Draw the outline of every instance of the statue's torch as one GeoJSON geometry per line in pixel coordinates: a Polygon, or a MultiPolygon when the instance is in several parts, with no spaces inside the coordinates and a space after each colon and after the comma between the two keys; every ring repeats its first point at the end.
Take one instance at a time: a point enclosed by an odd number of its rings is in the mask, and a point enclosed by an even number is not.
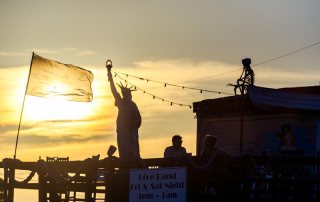
{"type": "MultiPolygon", "coordinates": [[[[106,67],[109,73],[110,72],[111,74],[111,70],[113,66],[112,65],[112,61],[110,59],[106,61],[106,67]]],[[[108,80],[109,82],[109,77],[108,80]]]]}
{"type": "Polygon", "coordinates": [[[108,71],[111,71],[111,69],[113,66],[112,65],[112,61],[111,60],[107,60],[106,63],[106,69],[107,67],[108,71]]]}

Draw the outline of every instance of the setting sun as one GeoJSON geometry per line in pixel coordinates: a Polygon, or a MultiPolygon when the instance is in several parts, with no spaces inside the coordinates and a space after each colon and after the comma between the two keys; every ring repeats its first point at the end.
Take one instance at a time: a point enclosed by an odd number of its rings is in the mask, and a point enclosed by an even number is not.
{"type": "Polygon", "coordinates": [[[27,96],[26,102],[25,104],[24,115],[26,119],[35,121],[36,120],[78,120],[87,118],[92,113],[93,109],[93,104],[91,103],[75,102],[55,99],[35,97],[31,96],[27,96]]]}
{"type": "MultiPolygon", "coordinates": [[[[214,158],[204,151],[206,134],[216,135],[217,147],[227,153],[232,147],[232,157],[250,153],[257,155],[277,151],[277,144],[286,138],[290,142],[310,141],[310,145],[296,145],[300,155],[308,156],[304,150],[307,146],[320,152],[320,112],[307,111],[307,117],[295,113],[305,110],[287,108],[261,113],[260,108],[270,109],[261,102],[254,103],[246,93],[247,81],[246,75],[250,75],[251,81],[250,86],[274,89],[301,88],[320,89],[319,73],[320,51],[320,1],[271,1],[236,0],[224,1],[138,1],[60,1],[12,0],[0,2],[0,98],[0,202],[3,196],[15,198],[9,202],[63,201],[76,200],[77,194],[70,189],[76,186],[91,187],[77,181],[86,177],[99,179],[97,186],[92,186],[93,190],[106,193],[101,199],[111,201],[131,201],[127,200],[110,200],[108,194],[114,193],[129,197],[128,190],[135,186],[123,185],[122,176],[129,180],[129,172],[120,165],[116,168],[125,171],[125,177],[120,171],[119,180],[113,177],[110,168],[117,158],[126,160],[134,157],[138,168],[165,168],[169,165],[164,157],[167,148],[173,148],[172,136],[181,135],[181,145],[186,151],[186,157],[169,166],[177,167],[189,161],[190,154],[197,164],[206,160],[197,157],[203,153],[211,162],[188,167],[185,177],[190,173],[209,174],[204,167],[216,169],[210,165],[214,158]],[[98,167],[99,175],[80,173],[95,163],[99,156],[99,165],[108,166],[106,179],[119,181],[110,191],[109,183],[100,182],[102,168],[98,167]],[[69,159],[61,173],[53,172],[55,164],[44,162],[48,157],[69,159]],[[282,134],[282,123],[290,124],[298,138],[288,138],[282,134]],[[246,74],[243,58],[251,58],[252,74],[246,74]],[[64,170],[70,168],[77,171],[80,175],[64,170]],[[61,188],[67,190],[66,194],[57,192],[61,188]],[[106,185],[105,191],[100,188],[100,183],[106,185]],[[52,196],[52,200],[44,200],[45,196],[52,196]],[[280,126],[270,127],[273,123],[280,126]],[[34,178],[27,176],[35,173],[34,178]],[[283,110],[289,114],[281,114],[283,110]]],[[[252,190],[252,186],[239,187],[240,181],[232,177],[227,178],[237,183],[223,193],[244,193],[243,197],[233,198],[255,200],[259,196],[265,196],[270,200],[276,194],[258,193],[267,182],[262,178],[263,185],[259,186],[260,175],[269,179],[269,173],[280,173],[267,171],[270,163],[266,163],[259,171],[254,192],[245,192],[245,187],[252,190]]],[[[203,186],[192,182],[200,180],[200,176],[192,176],[184,183],[188,187],[186,195],[199,196],[203,194],[220,196],[219,189],[225,186],[226,179],[213,181],[219,183],[219,188],[211,187],[213,183],[203,186]],[[190,185],[198,190],[189,189],[190,185]]],[[[238,162],[228,164],[237,167],[224,169],[225,173],[212,176],[234,176],[226,172],[233,170],[238,171],[243,164],[238,162]]],[[[313,182],[308,186],[304,186],[300,199],[307,195],[305,189],[319,190],[320,185],[313,182]]],[[[142,197],[140,201],[174,201],[171,197],[161,199],[162,193],[157,198],[147,199],[142,197]]],[[[285,187],[291,199],[295,200],[291,188],[280,185],[275,187],[285,187]]],[[[285,173],[274,176],[286,177],[290,186],[294,181],[285,173]]],[[[96,201],[83,199],[95,195],[88,192],[81,195],[83,201],[96,201]]],[[[311,193],[311,198],[320,201],[318,193],[311,193]]],[[[267,91],[262,91],[279,98],[279,94],[267,91]]],[[[211,179],[211,174],[202,179],[207,183],[211,179]]],[[[243,169],[244,173],[253,174],[250,170],[243,169]]],[[[270,181],[269,192],[274,190],[270,181]]],[[[255,98],[259,101],[262,95],[258,94],[255,98]]],[[[288,100],[297,101],[288,96],[288,100]]],[[[142,182],[140,192],[144,187],[142,182]]]]}

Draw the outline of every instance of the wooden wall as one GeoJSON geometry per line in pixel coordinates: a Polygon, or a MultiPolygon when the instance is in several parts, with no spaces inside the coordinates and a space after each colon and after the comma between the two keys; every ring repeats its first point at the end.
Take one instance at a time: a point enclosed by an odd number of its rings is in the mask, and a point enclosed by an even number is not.
{"type": "MultiPolygon", "coordinates": [[[[269,115],[250,115],[244,116],[243,129],[243,152],[252,151],[258,153],[265,149],[268,149],[272,152],[277,152],[279,145],[279,139],[276,135],[276,132],[281,130],[281,126],[284,124],[289,124],[296,138],[297,146],[298,150],[304,151],[304,154],[308,156],[312,156],[316,154],[317,126],[320,121],[320,116],[301,114],[279,114],[273,115],[267,114],[269,115]]],[[[212,116],[204,118],[198,117],[197,144],[197,154],[201,152],[205,134],[212,134],[218,136],[218,147],[231,154],[239,154],[240,150],[240,116],[212,116]]]]}

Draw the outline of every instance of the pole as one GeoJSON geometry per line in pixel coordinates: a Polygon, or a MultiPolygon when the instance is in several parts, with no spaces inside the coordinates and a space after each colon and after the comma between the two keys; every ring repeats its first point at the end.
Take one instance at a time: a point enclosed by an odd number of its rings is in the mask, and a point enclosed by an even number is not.
{"type": "Polygon", "coordinates": [[[24,96],[23,101],[22,107],[21,109],[20,118],[19,122],[18,129],[17,133],[15,146],[14,159],[16,159],[16,155],[18,143],[20,130],[22,118],[23,113],[24,109],[24,107],[26,96],[27,91],[29,83],[30,76],[31,74],[31,69],[34,55],[34,51],[32,54],[32,57],[30,65],[28,78],[26,87],[24,96]]]}
{"type": "Polygon", "coordinates": [[[244,128],[244,94],[245,93],[241,92],[240,105],[240,154],[242,154],[243,150],[243,144],[244,128]]]}
{"type": "MultiPolygon", "coordinates": [[[[244,117],[243,108],[242,110],[241,108],[240,121],[240,154],[242,154],[243,150],[243,123],[244,117]]],[[[242,106],[240,107],[242,108],[242,106]]]]}

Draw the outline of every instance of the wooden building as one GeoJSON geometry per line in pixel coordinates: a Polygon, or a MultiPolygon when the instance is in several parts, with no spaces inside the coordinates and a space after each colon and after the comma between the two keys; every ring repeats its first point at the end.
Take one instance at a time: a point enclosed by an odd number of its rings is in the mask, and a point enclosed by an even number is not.
{"type": "Polygon", "coordinates": [[[285,126],[289,126],[294,136],[296,149],[306,156],[314,156],[320,148],[320,86],[299,87],[276,89],[263,88],[254,86],[248,89],[248,93],[242,96],[234,96],[203,100],[193,104],[197,119],[197,155],[201,152],[205,134],[212,134],[217,136],[218,140],[217,144],[219,148],[231,154],[237,154],[245,152],[250,152],[259,153],[266,149],[273,153],[278,152],[280,145],[280,139],[277,134],[281,134],[281,128],[285,126]]]}

